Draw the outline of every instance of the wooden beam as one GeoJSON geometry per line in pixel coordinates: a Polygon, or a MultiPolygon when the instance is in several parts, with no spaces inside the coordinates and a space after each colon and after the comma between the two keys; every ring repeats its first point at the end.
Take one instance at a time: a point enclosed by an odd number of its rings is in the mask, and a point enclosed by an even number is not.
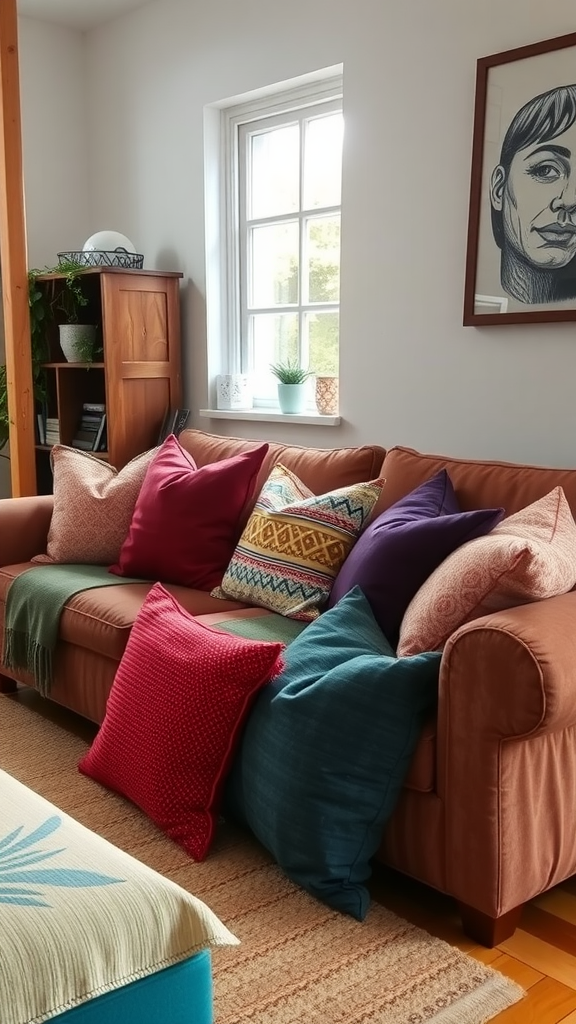
{"type": "Polygon", "coordinates": [[[18,47],[18,25],[16,0],[0,0],[0,258],[2,269],[2,288],[10,428],[10,457],[12,493],[13,497],[36,494],[34,409],[27,276],[27,255],[23,182],[18,47]]]}

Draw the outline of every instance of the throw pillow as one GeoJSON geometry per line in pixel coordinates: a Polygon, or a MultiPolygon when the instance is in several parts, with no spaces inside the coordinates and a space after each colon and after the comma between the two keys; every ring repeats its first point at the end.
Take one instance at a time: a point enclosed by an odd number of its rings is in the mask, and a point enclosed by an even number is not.
{"type": "Polygon", "coordinates": [[[393,646],[397,645],[402,618],[411,599],[430,574],[449,554],[466,541],[488,533],[504,516],[504,509],[494,509],[460,512],[456,496],[447,472],[443,469],[385,511],[366,528],[344,563],[334,583],[328,604],[332,606],[356,585],[360,586],[370,604],[379,626],[393,646]]]}
{"type": "Polygon", "coordinates": [[[257,605],[290,617],[306,621],[315,619],[328,599],[335,577],[368,520],[385,482],[381,479],[340,488],[317,497],[287,468],[278,463],[272,471],[260,494],[219,588],[211,596],[230,598],[257,605]]]}
{"type": "Polygon", "coordinates": [[[356,588],[312,623],[286,648],[284,672],[260,694],[251,712],[228,782],[226,798],[227,808],[247,824],[291,879],[326,903],[361,920],[367,912],[370,897],[365,884],[371,873],[369,861],[379,848],[383,826],[393,810],[425,718],[435,705],[441,655],[433,652],[407,659],[396,659],[360,589],[356,588]]]}
{"type": "Polygon", "coordinates": [[[108,565],[116,560],[128,532],[136,501],[148,468],[155,453],[155,449],[146,452],[132,460],[119,471],[102,460],[86,452],[62,445],[55,445],[51,450],[51,462],[53,477],[54,507],[47,540],[47,552],[31,560],[40,563],[72,563],[108,565]]]}
{"type": "Polygon", "coordinates": [[[243,508],[251,496],[260,467],[268,449],[268,444],[263,444],[258,448],[198,469],[193,459],[182,447],[174,435],[169,435],[158,450],[150,465],[138,497],[127,536],[122,546],[118,562],[109,570],[117,575],[147,578],[208,591],[218,585],[234,551],[240,532],[238,525],[243,508]]]}
{"type": "Polygon", "coordinates": [[[468,542],[447,558],[430,576],[415,595],[408,607],[401,625],[398,655],[409,655],[425,650],[440,649],[455,630],[465,623],[488,613],[567,592],[576,584],[576,526],[562,487],[556,487],[547,495],[501,522],[488,536],[468,542]]]}
{"type": "Polygon", "coordinates": [[[159,583],[151,589],[135,621],[109,696],[104,721],[91,747],[79,764],[80,771],[135,802],[155,823],[199,861],[206,855],[214,834],[222,787],[241,729],[255,694],[281,669],[282,644],[245,639],[198,624],[159,583]]]}

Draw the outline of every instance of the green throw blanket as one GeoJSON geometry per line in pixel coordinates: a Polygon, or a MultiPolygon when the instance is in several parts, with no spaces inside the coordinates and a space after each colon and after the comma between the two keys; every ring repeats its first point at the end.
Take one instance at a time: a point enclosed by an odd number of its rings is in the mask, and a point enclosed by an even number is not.
{"type": "Polygon", "coordinates": [[[142,583],[147,581],[110,574],[105,567],[92,565],[58,564],[38,566],[25,571],[13,580],[7,593],[5,613],[3,652],[2,661],[5,667],[15,670],[23,669],[32,674],[39,692],[44,696],[49,695],[52,678],[52,657],[57,641],[61,613],[68,600],[81,591],[104,586],[132,583],[142,583]]]}

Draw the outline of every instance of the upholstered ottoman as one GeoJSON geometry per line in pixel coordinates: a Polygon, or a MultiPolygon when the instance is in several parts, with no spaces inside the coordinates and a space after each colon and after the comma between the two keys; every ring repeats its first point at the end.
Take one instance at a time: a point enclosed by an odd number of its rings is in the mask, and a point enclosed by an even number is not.
{"type": "Polygon", "coordinates": [[[160,1024],[211,1024],[213,1018],[209,946],[237,944],[237,940],[203,902],[101,838],[0,770],[0,1021],[4,1024],[35,1024],[52,1019],[69,1024],[160,1024]]]}

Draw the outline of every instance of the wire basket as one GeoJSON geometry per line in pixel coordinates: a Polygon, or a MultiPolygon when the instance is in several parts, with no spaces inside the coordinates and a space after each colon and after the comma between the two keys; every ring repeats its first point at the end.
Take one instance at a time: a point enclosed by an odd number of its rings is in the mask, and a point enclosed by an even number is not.
{"type": "Polygon", "coordinates": [[[60,266],[64,265],[69,262],[74,262],[86,267],[95,267],[99,266],[110,267],[117,267],[125,269],[143,269],[144,255],[119,249],[114,251],[96,250],[61,252],[57,254],[60,266]]]}

